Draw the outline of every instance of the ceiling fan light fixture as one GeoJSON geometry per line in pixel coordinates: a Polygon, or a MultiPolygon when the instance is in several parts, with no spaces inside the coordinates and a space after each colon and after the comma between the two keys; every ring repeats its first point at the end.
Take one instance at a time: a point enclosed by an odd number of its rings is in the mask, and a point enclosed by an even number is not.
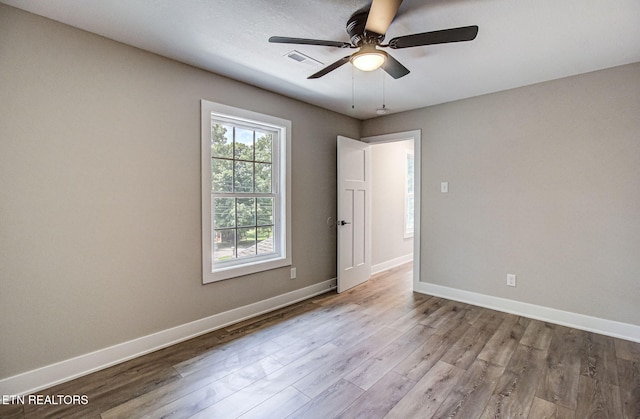
{"type": "Polygon", "coordinates": [[[351,56],[351,62],[356,68],[362,71],[372,71],[378,69],[383,65],[387,58],[386,52],[377,49],[373,46],[369,47],[365,46],[351,56]]]}

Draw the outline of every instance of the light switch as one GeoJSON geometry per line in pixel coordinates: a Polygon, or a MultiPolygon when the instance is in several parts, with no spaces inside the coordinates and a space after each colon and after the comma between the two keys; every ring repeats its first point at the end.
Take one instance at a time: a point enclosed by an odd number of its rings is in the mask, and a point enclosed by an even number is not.
{"type": "Polygon", "coordinates": [[[448,193],[448,182],[441,182],[441,192],[444,193],[448,193]]]}

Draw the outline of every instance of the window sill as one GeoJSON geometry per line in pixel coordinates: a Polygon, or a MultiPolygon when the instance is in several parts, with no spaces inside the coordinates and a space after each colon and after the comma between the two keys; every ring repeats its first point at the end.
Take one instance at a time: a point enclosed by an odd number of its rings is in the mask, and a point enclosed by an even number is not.
{"type": "Polygon", "coordinates": [[[205,273],[203,277],[203,284],[205,284],[248,275],[270,270],[288,266],[291,266],[291,262],[290,258],[279,258],[277,259],[271,259],[264,261],[257,261],[253,263],[246,263],[239,266],[232,266],[220,269],[216,269],[209,273],[205,273]]]}

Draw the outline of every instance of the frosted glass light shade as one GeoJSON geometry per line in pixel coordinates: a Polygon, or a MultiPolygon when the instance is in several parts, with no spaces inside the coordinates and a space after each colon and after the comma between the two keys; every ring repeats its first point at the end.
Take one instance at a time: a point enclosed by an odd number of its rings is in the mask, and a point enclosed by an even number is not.
{"type": "Polygon", "coordinates": [[[351,63],[358,69],[362,71],[372,71],[377,69],[384,64],[387,57],[386,53],[382,51],[378,50],[374,48],[363,48],[351,57],[351,63]]]}

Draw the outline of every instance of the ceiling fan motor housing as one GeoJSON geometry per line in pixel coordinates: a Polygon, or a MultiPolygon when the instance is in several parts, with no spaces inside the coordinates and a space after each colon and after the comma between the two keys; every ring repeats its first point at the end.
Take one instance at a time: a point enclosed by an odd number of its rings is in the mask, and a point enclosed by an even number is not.
{"type": "Polygon", "coordinates": [[[350,17],[347,23],[346,30],[349,35],[352,44],[357,47],[367,44],[379,45],[384,38],[384,35],[366,31],[366,24],[369,12],[367,10],[362,12],[357,12],[350,17]]]}

